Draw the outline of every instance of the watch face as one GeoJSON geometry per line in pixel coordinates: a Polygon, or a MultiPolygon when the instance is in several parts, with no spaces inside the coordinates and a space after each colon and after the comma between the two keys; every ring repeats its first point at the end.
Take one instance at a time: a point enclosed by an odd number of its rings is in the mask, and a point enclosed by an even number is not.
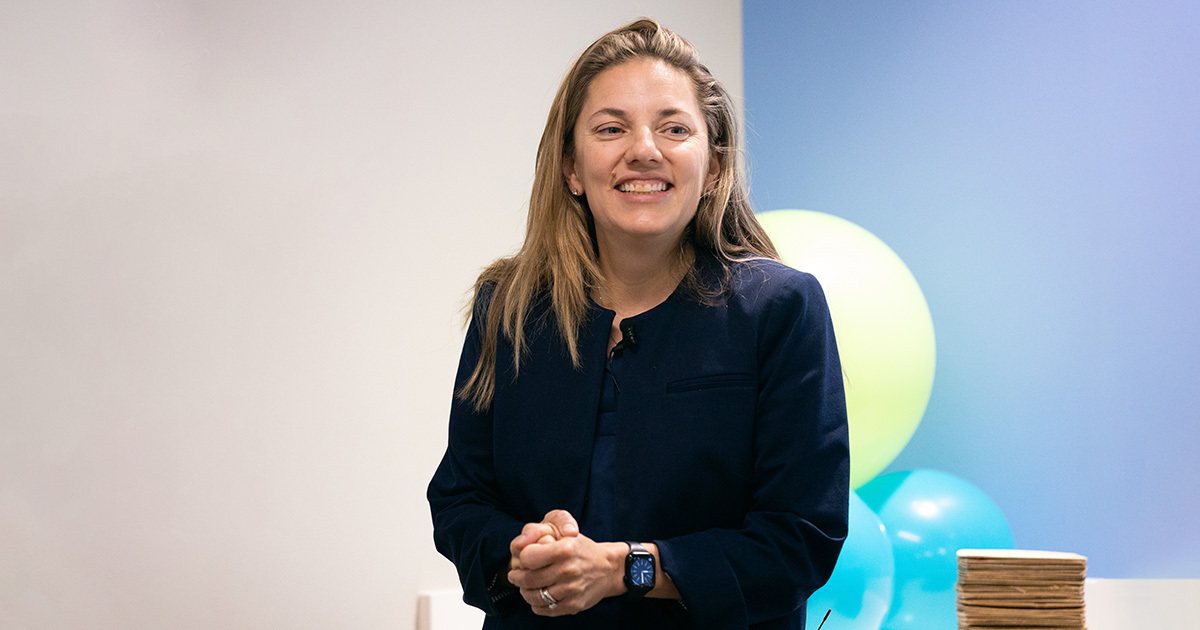
{"type": "Polygon", "coordinates": [[[633,584],[639,587],[648,587],[653,585],[654,579],[654,566],[650,558],[639,557],[634,559],[630,569],[630,578],[633,584]]]}

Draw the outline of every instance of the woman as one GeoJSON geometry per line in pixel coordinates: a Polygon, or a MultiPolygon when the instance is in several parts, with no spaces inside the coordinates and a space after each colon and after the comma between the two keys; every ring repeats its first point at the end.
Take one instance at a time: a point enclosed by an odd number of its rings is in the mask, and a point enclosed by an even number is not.
{"type": "Polygon", "coordinates": [[[576,62],[557,93],[539,149],[526,238],[520,253],[493,263],[478,279],[472,317],[457,376],[447,451],[429,487],[437,547],[458,569],[467,602],[489,613],[484,628],[804,628],[806,598],[830,575],[846,532],[849,460],[841,371],[824,296],[813,277],[783,266],[749,207],[737,127],[729,97],[683,38],[645,18],[601,37],[576,62]]]}

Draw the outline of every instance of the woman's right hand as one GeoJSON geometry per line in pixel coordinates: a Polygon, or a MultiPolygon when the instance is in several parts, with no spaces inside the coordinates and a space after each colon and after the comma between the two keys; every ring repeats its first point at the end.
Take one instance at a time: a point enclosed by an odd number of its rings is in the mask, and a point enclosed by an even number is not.
{"type": "Polygon", "coordinates": [[[510,564],[509,581],[520,589],[522,596],[537,615],[556,616],[573,614],[590,608],[603,599],[623,592],[622,571],[624,558],[628,548],[624,543],[598,543],[580,534],[576,520],[566,511],[556,510],[547,514],[543,522],[527,524],[520,535],[511,543],[512,558],[510,564]],[[544,589],[556,604],[552,609],[542,594],[544,589]]]}

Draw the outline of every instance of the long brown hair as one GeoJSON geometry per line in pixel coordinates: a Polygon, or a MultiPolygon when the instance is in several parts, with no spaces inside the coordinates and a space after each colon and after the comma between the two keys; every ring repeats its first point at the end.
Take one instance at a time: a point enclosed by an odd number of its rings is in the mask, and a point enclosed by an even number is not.
{"type": "MultiPolygon", "coordinates": [[[[749,202],[740,131],[730,96],[699,59],[696,49],[683,37],[645,17],[601,36],[576,60],[557,91],[539,145],[524,244],[516,255],[499,259],[486,268],[475,283],[475,295],[491,290],[483,325],[482,349],[477,365],[458,395],[481,411],[490,405],[495,389],[498,335],[502,334],[512,342],[514,368],[518,369],[525,347],[525,324],[534,300],[548,296],[558,330],[576,367],[582,365],[576,336],[588,313],[588,292],[599,284],[601,274],[587,201],[571,195],[563,171],[564,157],[574,156],[574,129],[593,79],[604,70],[632,60],[645,58],[664,61],[690,77],[707,127],[710,149],[721,164],[714,188],[701,199],[695,218],[685,233],[686,242],[699,251],[709,252],[724,268],[723,290],[734,262],[754,258],[778,258],[777,251],[754,216],[749,202]]],[[[684,280],[701,294],[712,292],[703,288],[693,269],[684,280]]]]}

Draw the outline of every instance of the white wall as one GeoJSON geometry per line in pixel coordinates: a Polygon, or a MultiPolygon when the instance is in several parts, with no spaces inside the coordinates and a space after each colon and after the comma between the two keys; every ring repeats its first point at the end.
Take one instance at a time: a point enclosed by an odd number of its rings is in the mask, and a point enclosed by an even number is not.
{"type": "Polygon", "coordinates": [[[692,39],[733,93],[742,93],[739,1],[461,3],[96,0],[92,2],[9,0],[0,7],[0,567],[0,628],[412,628],[417,589],[455,587],[453,568],[433,550],[423,489],[444,447],[445,418],[462,329],[457,309],[479,267],[519,244],[536,143],[554,89],[572,57],[596,36],[641,14],[654,15],[692,39]]]}
{"type": "Polygon", "coordinates": [[[1152,628],[1156,630],[1195,630],[1200,614],[1200,579],[1100,579],[1088,578],[1085,585],[1087,629],[1092,630],[1124,630],[1136,628],[1152,628]]]}

